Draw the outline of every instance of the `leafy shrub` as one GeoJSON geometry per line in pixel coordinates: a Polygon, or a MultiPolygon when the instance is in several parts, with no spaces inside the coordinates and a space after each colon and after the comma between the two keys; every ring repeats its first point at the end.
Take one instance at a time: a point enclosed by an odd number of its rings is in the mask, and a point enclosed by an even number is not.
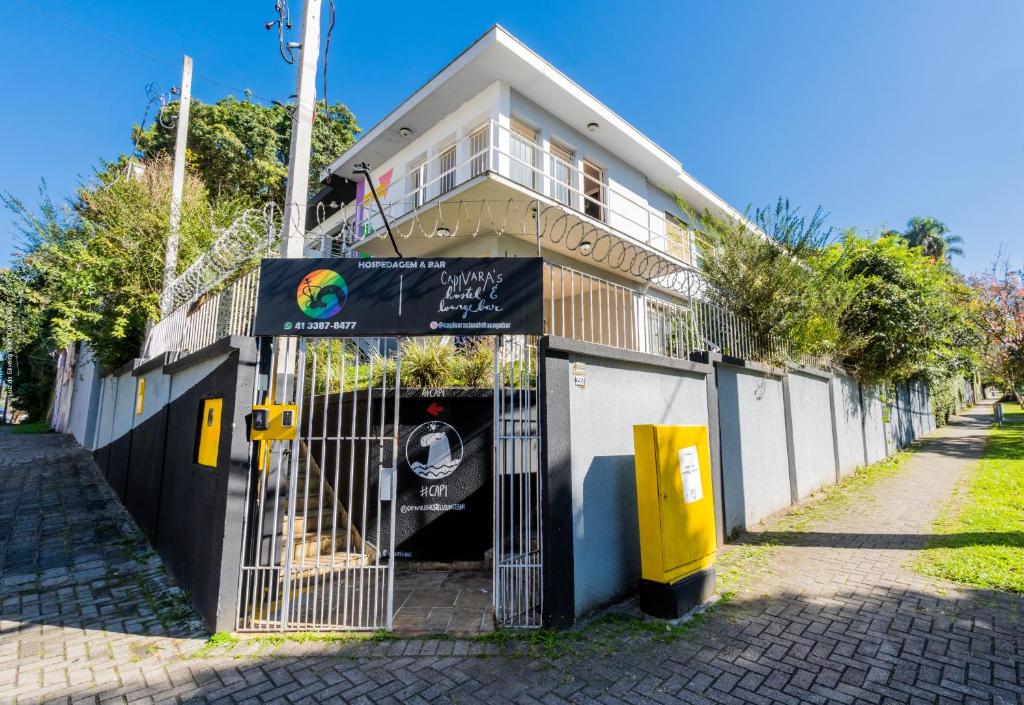
{"type": "Polygon", "coordinates": [[[490,387],[493,383],[494,352],[490,341],[480,340],[460,349],[456,358],[455,373],[461,386],[481,388],[490,387]]]}
{"type": "Polygon", "coordinates": [[[403,386],[434,389],[450,386],[455,381],[456,361],[456,350],[453,344],[442,338],[407,338],[402,341],[402,357],[401,372],[403,386]]]}

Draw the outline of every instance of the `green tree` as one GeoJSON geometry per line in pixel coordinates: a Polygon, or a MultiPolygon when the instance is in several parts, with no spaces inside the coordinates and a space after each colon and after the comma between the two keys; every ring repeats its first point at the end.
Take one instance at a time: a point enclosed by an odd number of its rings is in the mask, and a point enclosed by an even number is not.
{"type": "MultiPolygon", "coordinates": [[[[172,104],[156,124],[132,129],[138,151],[101,164],[91,182],[82,186],[68,203],[58,203],[42,191],[38,208],[32,209],[12,194],[0,195],[0,202],[14,213],[20,246],[11,267],[0,271],[0,340],[5,351],[16,353],[15,394],[22,409],[43,415],[52,389],[55,352],[72,342],[87,340],[102,367],[111,368],[138,354],[147,322],[156,318],[167,232],[176,105],[172,104]]],[[[193,102],[182,216],[179,273],[209,245],[219,228],[226,227],[245,209],[271,202],[282,203],[291,126],[289,106],[266,107],[228,97],[211,104],[193,102]]],[[[343,104],[321,105],[314,123],[310,180],[315,181],[321,170],[345,151],[358,131],[354,117],[343,104]]]]}
{"type": "MultiPolygon", "coordinates": [[[[1,200],[16,215],[23,249],[15,255],[13,266],[0,281],[5,290],[0,299],[6,310],[0,316],[8,318],[33,314],[31,321],[19,327],[24,331],[34,326],[42,329],[33,338],[52,350],[80,340],[87,340],[102,366],[115,366],[138,354],[147,322],[155,318],[163,276],[163,263],[170,199],[172,166],[165,156],[146,162],[130,176],[113,164],[97,174],[96,184],[80,189],[74,201],[61,207],[43,192],[37,214],[8,193],[1,200]],[[19,313],[6,308],[15,295],[22,298],[24,311],[19,313]]],[[[227,226],[239,213],[244,203],[226,198],[211,207],[207,190],[194,174],[186,176],[182,207],[180,269],[197,256],[214,238],[214,228],[227,226]]],[[[12,340],[15,349],[25,341],[12,340]]]]}
{"type": "MultiPolygon", "coordinates": [[[[253,205],[269,202],[283,203],[291,129],[291,106],[279,105],[266,106],[229,96],[210,104],[193,100],[190,110],[187,159],[216,201],[224,196],[243,197],[253,205]]],[[[351,112],[340,102],[327,107],[321,100],[313,125],[311,160],[309,177],[312,191],[317,191],[320,173],[352,144],[359,129],[351,112]]],[[[133,129],[133,137],[142,155],[151,157],[162,154],[173,154],[175,139],[174,122],[177,118],[178,104],[174,102],[166,108],[162,119],[143,129],[137,126],[133,129]]]]}
{"type": "MultiPolygon", "coordinates": [[[[826,355],[835,353],[839,335],[837,319],[847,297],[826,266],[814,267],[810,265],[834,235],[824,224],[824,214],[820,208],[809,217],[803,215],[786,200],[780,198],[772,207],[755,210],[749,217],[743,218],[705,214],[699,218],[699,226],[711,245],[705,253],[702,273],[710,286],[705,295],[709,301],[736,314],[750,325],[755,337],[763,343],[774,340],[785,342],[785,355],[795,360],[807,355],[826,355]]],[[[780,358],[769,362],[781,363],[787,361],[780,358]]]]}
{"type": "Polygon", "coordinates": [[[1024,381],[1024,271],[1013,269],[1005,257],[999,256],[989,271],[973,275],[969,280],[977,296],[977,304],[973,310],[974,319],[986,338],[987,343],[984,358],[984,369],[987,381],[996,383],[1020,399],[1020,388],[1024,381]]]}
{"type": "Polygon", "coordinates": [[[937,260],[947,260],[954,256],[963,256],[964,252],[961,246],[963,241],[961,237],[950,233],[949,228],[942,222],[930,217],[914,217],[908,221],[906,230],[902,235],[912,247],[920,247],[926,255],[937,260]]]}
{"type": "Polygon", "coordinates": [[[970,289],[944,262],[934,260],[899,236],[885,235],[877,239],[862,238],[850,231],[843,240],[830,246],[816,262],[837,277],[848,294],[847,303],[838,319],[843,365],[865,383],[885,383],[943,370],[966,369],[973,364],[979,337],[969,318],[970,289]]]}

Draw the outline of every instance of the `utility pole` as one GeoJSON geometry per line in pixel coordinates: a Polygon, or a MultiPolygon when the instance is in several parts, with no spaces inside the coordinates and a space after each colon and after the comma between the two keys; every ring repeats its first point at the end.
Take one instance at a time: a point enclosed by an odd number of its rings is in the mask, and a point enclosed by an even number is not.
{"type": "Polygon", "coordinates": [[[165,254],[163,289],[160,305],[162,315],[170,314],[171,298],[170,286],[176,274],[181,216],[181,205],[184,182],[192,77],[192,58],[185,54],[183,64],[178,117],[176,128],[175,155],[174,154],[169,230],[165,254]]]}
{"type": "Polygon", "coordinates": [[[305,0],[303,13],[302,34],[297,74],[296,107],[293,114],[282,231],[281,256],[287,258],[302,257],[304,244],[312,131],[315,110],[317,65],[320,49],[320,16],[321,0],[305,0]]]}

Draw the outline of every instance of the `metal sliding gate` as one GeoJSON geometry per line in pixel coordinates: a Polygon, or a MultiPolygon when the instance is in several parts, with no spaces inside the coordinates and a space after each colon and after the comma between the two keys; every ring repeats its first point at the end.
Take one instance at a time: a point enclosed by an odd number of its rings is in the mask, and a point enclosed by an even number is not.
{"type": "Polygon", "coordinates": [[[238,631],[335,630],[390,629],[393,610],[395,487],[400,389],[401,354],[397,339],[305,338],[276,338],[270,360],[263,359],[254,402],[297,405],[296,439],[256,443],[247,491],[237,626],[238,631]]]}
{"type": "Polygon", "coordinates": [[[530,336],[500,336],[495,341],[494,431],[494,605],[497,625],[507,627],[540,627],[542,623],[542,490],[540,457],[542,428],[538,390],[538,338],[530,336]]]}

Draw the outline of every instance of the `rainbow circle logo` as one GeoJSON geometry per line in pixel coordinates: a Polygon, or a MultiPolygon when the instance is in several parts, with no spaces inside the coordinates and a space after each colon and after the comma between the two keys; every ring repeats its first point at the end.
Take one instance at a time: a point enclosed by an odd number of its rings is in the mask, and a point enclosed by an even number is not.
{"type": "Polygon", "coordinates": [[[305,315],[315,319],[328,319],[339,313],[347,302],[348,292],[347,284],[342,276],[333,270],[325,269],[318,269],[307,274],[302,278],[296,293],[298,305],[305,315]]]}

